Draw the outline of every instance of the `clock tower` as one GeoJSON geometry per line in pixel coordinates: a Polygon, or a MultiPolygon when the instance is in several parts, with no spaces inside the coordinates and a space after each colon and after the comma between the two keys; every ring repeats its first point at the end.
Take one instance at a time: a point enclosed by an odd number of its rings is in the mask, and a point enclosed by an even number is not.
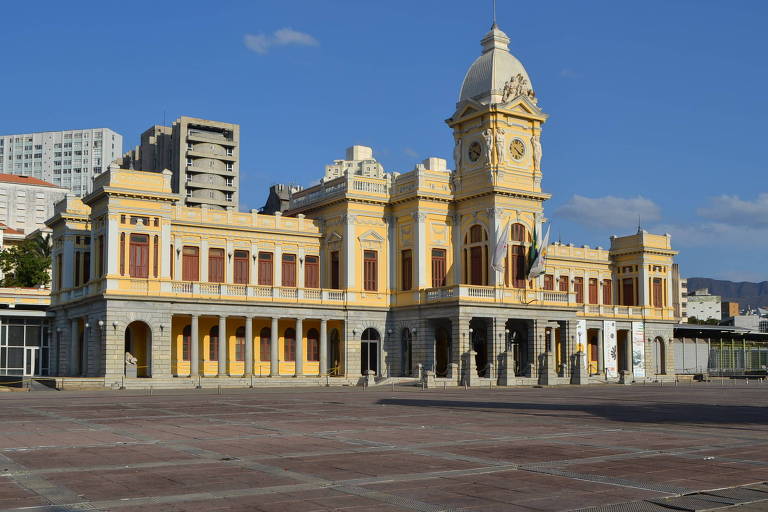
{"type": "MultiPolygon", "coordinates": [[[[541,191],[541,173],[542,147],[540,141],[542,125],[548,117],[540,108],[530,79],[521,62],[509,52],[507,36],[495,23],[481,41],[482,51],[466,73],[455,112],[446,122],[453,129],[455,170],[453,181],[457,213],[464,218],[471,217],[486,226],[492,246],[496,245],[499,234],[507,223],[522,224],[525,228],[527,240],[532,240],[532,231],[537,230],[540,237],[543,214],[543,202],[551,196],[541,191]]],[[[504,277],[497,273],[488,284],[500,284],[504,277]]]]}

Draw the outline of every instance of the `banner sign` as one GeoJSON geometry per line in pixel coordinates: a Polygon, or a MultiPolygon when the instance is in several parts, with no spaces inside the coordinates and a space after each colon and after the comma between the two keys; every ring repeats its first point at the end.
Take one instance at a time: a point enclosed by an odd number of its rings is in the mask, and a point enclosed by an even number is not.
{"type": "Polygon", "coordinates": [[[644,322],[632,322],[632,353],[633,371],[635,377],[645,377],[645,345],[644,322]]]}
{"type": "Polygon", "coordinates": [[[587,361],[589,357],[588,352],[589,346],[588,348],[587,333],[586,320],[578,320],[577,323],[576,333],[577,351],[581,351],[584,352],[585,356],[583,360],[585,365],[583,366],[588,367],[587,361]]]}
{"type": "Polygon", "coordinates": [[[605,371],[608,378],[618,378],[618,365],[617,342],[616,321],[603,321],[603,347],[604,351],[603,358],[605,367],[605,371]]]}

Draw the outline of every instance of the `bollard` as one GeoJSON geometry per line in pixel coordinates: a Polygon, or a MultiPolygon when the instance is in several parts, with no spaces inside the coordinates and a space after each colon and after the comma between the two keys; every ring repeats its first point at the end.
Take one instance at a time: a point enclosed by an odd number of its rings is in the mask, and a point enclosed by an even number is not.
{"type": "Polygon", "coordinates": [[[220,395],[221,395],[221,385],[218,385],[217,388],[217,394],[220,395]]]}
{"type": "Polygon", "coordinates": [[[444,381],[444,391],[446,391],[447,385],[444,381]]]}
{"type": "Polygon", "coordinates": [[[150,385],[148,389],[148,395],[151,396],[152,396],[152,386],[150,385]]]}
{"type": "Polygon", "coordinates": [[[395,389],[395,383],[393,380],[392,385],[392,390],[394,393],[395,389]]]}

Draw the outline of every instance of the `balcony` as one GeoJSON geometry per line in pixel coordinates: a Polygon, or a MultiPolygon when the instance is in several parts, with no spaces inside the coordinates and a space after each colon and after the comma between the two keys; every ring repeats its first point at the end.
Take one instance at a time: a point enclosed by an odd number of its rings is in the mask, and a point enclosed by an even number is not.
{"type": "Polygon", "coordinates": [[[330,304],[341,305],[346,302],[346,292],[339,290],[330,290],[322,289],[238,284],[180,281],[161,281],[154,279],[137,279],[125,277],[108,279],[108,294],[133,295],[211,300],[212,299],[256,302],[330,304]]]}
{"type": "Polygon", "coordinates": [[[215,159],[233,162],[237,161],[237,157],[233,155],[229,154],[223,154],[211,153],[202,151],[194,150],[187,150],[186,152],[187,156],[192,157],[215,159]]]}
{"type": "Polygon", "coordinates": [[[391,183],[388,179],[375,178],[353,175],[345,175],[322,183],[314,187],[294,193],[291,197],[289,210],[301,208],[311,204],[318,203],[339,195],[357,195],[374,196],[378,198],[387,198],[391,190],[391,183]]]}
{"type": "Polygon", "coordinates": [[[189,129],[187,133],[187,140],[189,141],[208,142],[225,145],[235,146],[236,144],[232,137],[229,137],[222,133],[211,132],[203,130],[189,129]]]}
{"type": "Polygon", "coordinates": [[[473,302],[511,304],[565,306],[575,307],[575,294],[566,292],[543,290],[533,290],[485,286],[467,285],[462,284],[443,287],[426,289],[422,293],[422,303],[428,303],[457,300],[473,302]]]}

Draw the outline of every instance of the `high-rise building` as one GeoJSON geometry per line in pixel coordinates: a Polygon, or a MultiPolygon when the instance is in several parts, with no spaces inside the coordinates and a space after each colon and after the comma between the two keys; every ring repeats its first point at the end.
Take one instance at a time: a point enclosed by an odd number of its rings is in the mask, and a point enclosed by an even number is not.
{"type": "Polygon", "coordinates": [[[172,181],[173,191],[184,195],[186,205],[199,207],[204,205],[216,209],[237,209],[239,197],[239,125],[182,116],[170,126],[154,125],[142,134],[140,145],[124,154],[120,162],[122,167],[136,170],[153,171],[171,170],[173,174],[172,181]]]}
{"type": "Polygon", "coordinates": [[[40,179],[71,190],[76,195],[83,196],[92,190],[92,178],[107,169],[108,165],[122,154],[122,135],[106,128],[41,132],[22,134],[0,135],[0,173],[28,176],[40,179]]]}

